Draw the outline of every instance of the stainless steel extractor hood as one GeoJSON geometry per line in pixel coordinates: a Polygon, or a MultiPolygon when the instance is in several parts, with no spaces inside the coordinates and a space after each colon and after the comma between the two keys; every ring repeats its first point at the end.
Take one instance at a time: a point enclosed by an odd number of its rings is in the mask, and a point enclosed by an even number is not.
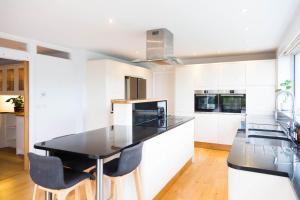
{"type": "Polygon", "coordinates": [[[146,39],[146,60],[141,60],[137,59],[132,61],[132,62],[137,63],[143,63],[148,62],[153,63],[159,65],[175,65],[182,64],[181,60],[173,56],[173,34],[168,30],[164,28],[161,29],[149,30],[146,33],[147,38],[146,39]]]}

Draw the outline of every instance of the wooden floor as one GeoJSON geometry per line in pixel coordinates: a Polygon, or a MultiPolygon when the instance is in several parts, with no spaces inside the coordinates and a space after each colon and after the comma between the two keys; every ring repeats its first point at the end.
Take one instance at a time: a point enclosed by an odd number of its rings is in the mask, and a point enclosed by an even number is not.
{"type": "Polygon", "coordinates": [[[16,176],[18,174],[23,173],[23,159],[19,156],[16,155],[16,150],[12,148],[0,148],[0,181],[16,176]]]}
{"type": "MultiPolygon", "coordinates": [[[[170,189],[161,199],[164,200],[227,200],[227,165],[226,163],[228,152],[224,151],[211,150],[198,148],[195,148],[195,158],[193,164],[181,175],[170,189]]],[[[0,181],[0,199],[7,200],[30,200],[33,189],[33,184],[28,173],[22,172],[0,181]]],[[[0,172],[4,172],[8,169],[4,165],[0,165],[0,172]]],[[[43,193],[39,191],[38,195],[41,200],[43,199],[43,193]]],[[[72,192],[67,199],[74,199],[74,195],[72,192]]],[[[83,196],[81,199],[85,199],[83,196]]]]}

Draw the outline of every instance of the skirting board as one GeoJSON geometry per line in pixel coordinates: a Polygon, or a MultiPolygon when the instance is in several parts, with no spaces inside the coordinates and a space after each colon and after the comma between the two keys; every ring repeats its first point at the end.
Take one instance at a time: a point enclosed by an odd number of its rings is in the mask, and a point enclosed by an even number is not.
{"type": "Polygon", "coordinates": [[[218,144],[212,143],[198,142],[194,142],[194,146],[199,148],[203,148],[216,150],[229,151],[231,150],[231,145],[218,144]]]}
{"type": "Polygon", "coordinates": [[[162,198],[168,191],[177,180],[184,172],[192,163],[192,159],[193,158],[189,159],[186,163],[175,175],[162,189],[153,199],[154,200],[158,200],[162,198]]]}

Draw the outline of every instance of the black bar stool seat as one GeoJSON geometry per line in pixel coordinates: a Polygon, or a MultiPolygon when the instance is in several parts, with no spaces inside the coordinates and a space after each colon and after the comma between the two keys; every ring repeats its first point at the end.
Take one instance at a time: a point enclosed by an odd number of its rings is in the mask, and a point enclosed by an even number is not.
{"type": "Polygon", "coordinates": [[[90,181],[90,173],[81,172],[66,168],[64,168],[61,159],[57,157],[51,156],[42,156],[32,153],[28,153],[29,158],[30,162],[30,175],[34,183],[35,183],[33,195],[33,199],[37,198],[36,197],[36,193],[37,189],[40,189],[52,193],[56,196],[58,200],[64,200],[69,193],[73,190],[75,190],[75,197],[78,198],[79,196],[79,186],[84,185],[86,190],[86,195],[89,200],[93,199],[93,194],[90,181]]]}

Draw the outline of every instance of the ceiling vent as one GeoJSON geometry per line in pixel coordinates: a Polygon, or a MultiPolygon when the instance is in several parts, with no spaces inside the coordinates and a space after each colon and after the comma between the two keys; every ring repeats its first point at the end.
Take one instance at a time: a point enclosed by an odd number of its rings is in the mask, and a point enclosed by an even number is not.
{"type": "Polygon", "coordinates": [[[173,34],[168,30],[164,28],[161,29],[149,30],[146,33],[146,60],[142,60],[138,59],[132,61],[132,62],[137,63],[153,63],[157,65],[177,65],[182,64],[181,60],[173,56],[173,34]]]}

